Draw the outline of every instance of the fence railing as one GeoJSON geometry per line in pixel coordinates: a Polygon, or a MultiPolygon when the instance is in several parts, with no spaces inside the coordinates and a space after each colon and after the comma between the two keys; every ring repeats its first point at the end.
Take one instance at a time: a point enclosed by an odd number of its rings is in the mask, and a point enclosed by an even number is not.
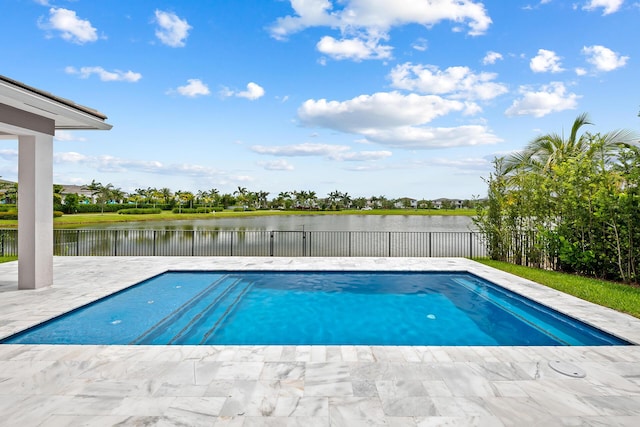
{"type": "MultiPolygon", "coordinates": [[[[399,232],[365,231],[256,231],[220,230],[135,230],[118,229],[107,230],[81,229],[77,230],[54,230],[54,254],[61,256],[247,256],[330,257],[487,257],[486,245],[483,235],[477,232],[399,232]]],[[[0,230],[0,256],[17,256],[17,229],[0,230]]]]}

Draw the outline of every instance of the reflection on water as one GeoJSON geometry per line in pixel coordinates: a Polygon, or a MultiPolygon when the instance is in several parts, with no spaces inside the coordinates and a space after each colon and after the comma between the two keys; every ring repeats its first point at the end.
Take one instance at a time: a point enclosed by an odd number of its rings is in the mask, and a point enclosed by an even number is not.
{"type": "Polygon", "coordinates": [[[219,231],[230,230],[253,231],[385,231],[404,232],[408,231],[421,232],[465,232],[475,229],[471,218],[466,216],[428,216],[406,215],[292,215],[222,218],[212,215],[211,219],[114,223],[113,224],[96,224],[78,228],[95,229],[141,229],[175,231],[219,231]]]}

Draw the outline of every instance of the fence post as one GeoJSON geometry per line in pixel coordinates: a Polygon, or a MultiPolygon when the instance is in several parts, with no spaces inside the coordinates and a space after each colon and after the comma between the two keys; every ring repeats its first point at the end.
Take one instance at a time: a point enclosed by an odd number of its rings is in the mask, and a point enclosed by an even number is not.
{"type": "Polygon", "coordinates": [[[195,234],[195,230],[191,230],[192,232],[192,237],[191,252],[191,256],[194,256],[195,254],[195,240],[196,236],[195,234]]]}
{"type": "Polygon", "coordinates": [[[388,240],[388,256],[391,257],[391,232],[389,232],[388,235],[389,239],[388,240]]]}
{"type": "Polygon", "coordinates": [[[349,231],[348,234],[348,256],[351,257],[351,231],[349,231]]]}
{"type": "Polygon", "coordinates": [[[3,257],[4,257],[4,235],[5,233],[3,229],[1,232],[0,230],[0,256],[3,257]]]}
{"type": "Polygon", "coordinates": [[[157,230],[153,230],[153,238],[152,255],[155,256],[156,256],[156,246],[157,230]]]}
{"type": "Polygon", "coordinates": [[[302,231],[302,238],[303,252],[303,256],[306,256],[306,232],[304,231],[302,231]]]}
{"type": "Polygon", "coordinates": [[[469,232],[469,258],[473,258],[473,232],[469,232]]]}
{"type": "Polygon", "coordinates": [[[234,233],[235,232],[231,231],[230,243],[230,256],[233,256],[233,239],[234,233]]]}
{"type": "Polygon", "coordinates": [[[273,257],[274,255],[274,231],[271,231],[270,234],[270,256],[273,257]]]}

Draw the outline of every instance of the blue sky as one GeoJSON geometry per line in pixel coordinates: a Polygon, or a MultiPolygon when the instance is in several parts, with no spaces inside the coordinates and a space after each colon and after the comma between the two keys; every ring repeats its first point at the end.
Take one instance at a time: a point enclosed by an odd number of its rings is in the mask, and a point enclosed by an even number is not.
{"type": "MultiPolygon", "coordinates": [[[[283,191],[312,190],[321,198],[335,189],[355,197],[469,198],[486,194],[485,182],[493,158],[519,149],[540,133],[569,131],[573,119],[587,111],[594,122],[591,132],[638,128],[640,104],[638,29],[640,2],[632,0],[401,0],[218,0],[214,1],[112,0],[0,0],[1,74],[103,112],[114,129],[107,131],[58,132],[55,142],[54,183],[66,184],[109,183],[126,191],[150,187],[194,191],[215,188],[225,194],[244,186],[250,191],[269,191],[272,197],[283,191]]],[[[17,141],[0,140],[0,177],[17,180],[17,141]]]]}

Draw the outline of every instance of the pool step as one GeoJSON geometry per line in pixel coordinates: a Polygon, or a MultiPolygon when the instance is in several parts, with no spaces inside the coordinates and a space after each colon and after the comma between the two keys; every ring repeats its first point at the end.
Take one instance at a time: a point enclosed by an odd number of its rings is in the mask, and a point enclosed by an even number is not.
{"type": "Polygon", "coordinates": [[[151,344],[168,343],[177,334],[196,316],[203,311],[204,307],[222,299],[228,290],[237,284],[238,279],[225,274],[183,304],[135,339],[130,344],[146,345],[151,344]]]}
{"type": "Polygon", "coordinates": [[[198,345],[206,344],[207,339],[214,335],[217,329],[232,312],[252,286],[252,282],[241,280],[237,280],[225,290],[219,299],[215,300],[194,317],[179,333],[175,335],[169,344],[198,345]]]}

